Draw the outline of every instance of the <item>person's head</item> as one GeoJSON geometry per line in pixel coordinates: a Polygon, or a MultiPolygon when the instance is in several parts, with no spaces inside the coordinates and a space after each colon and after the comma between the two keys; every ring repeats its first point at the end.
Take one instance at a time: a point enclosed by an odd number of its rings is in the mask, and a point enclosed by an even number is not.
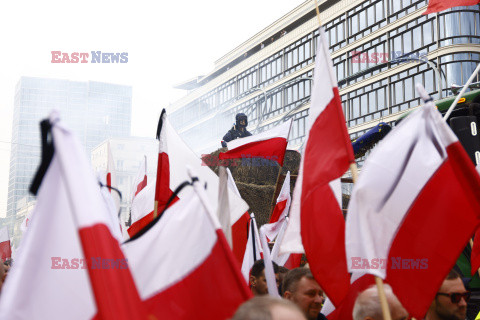
{"type": "MultiPolygon", "coordinates": [[[[250,271],[250,276],[249,280],[251,289],[254,295],[264,295],[268,294],[268,289],[266,281],[264,259],[256,260],[250,271]]],[[[272,261],[277,283],[277,289],[278,287],[278,265],[272,261]]]]}
{"type": "Polygon", "coordinates": [[[279,294],[282,295],[282,288],[283,280],[286,274],[289,270],[289,269],[283,266],[279,266],[278,271],[279,287],[278,285],[279,294]]]}
{"type": "Polygon", "coordinates": [[[443,282],[434,299],[427,313],[426,319],[460,320],[464,320],[466,317],[466,309],[470,294],[465,288],[463,282],[458,273],[452,270],[443,282]]]}
{"type": "Polygon", "coordinates": [[[244,113],[238,113],[236,116],[236,123],[237,127],[242,128],[246,128],[248,126],[248,122],[247,117],[244,113]]]}
{"type": "Polygon", "coordinates": [[[297,306],[289,301],[269,296],[259,296],[251,299],[243,304],[239,307],[231,320],[305,320],[303,313],[299,310],[297,306]]]}
{"type": "MultiPolygon", "coordinates": [[[[383,320],[382,310],[378,293],[377,287],[374,285],[359,294],[355,302],[352,315],[353,315],[353,320],[383,320]]],[[[404,320],[408,319],[408,313],[394,294],[390,286],[385,283],[384,289],[388,304],[392,319],[393,320],[404,320]]]]}
{"type": "Polygon", "coordinates": [[[295,303],[304,313],[307,319],[316,319],[324,301],[323,291],[314,278],[310,270],[306,268],[296,268],[291,270],[286,274],[282,284],[283,297],[295,303]]]}

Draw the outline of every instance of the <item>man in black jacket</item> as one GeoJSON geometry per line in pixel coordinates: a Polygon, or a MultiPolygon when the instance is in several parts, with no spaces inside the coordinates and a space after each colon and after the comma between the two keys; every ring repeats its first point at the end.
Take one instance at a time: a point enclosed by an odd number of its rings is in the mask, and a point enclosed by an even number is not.
{"type": "Polygon", "coordinates": [[[243,113],[238,113],[236,116],[236,122],[233,126],[225,135],[221,143],[223,147],[227,147],[226,141],[227,142],[234,140],[238,138],[242,138],[253,135],[246,129],[246,128],[248,124],[247,116],[243,113]]]}

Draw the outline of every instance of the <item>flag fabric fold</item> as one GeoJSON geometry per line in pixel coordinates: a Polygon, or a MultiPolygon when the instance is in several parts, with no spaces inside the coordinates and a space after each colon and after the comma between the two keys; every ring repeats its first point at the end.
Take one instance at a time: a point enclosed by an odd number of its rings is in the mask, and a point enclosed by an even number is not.
{"type": "Polygon", "coordinates": [[[127,230],[130,237],[132,237],[136,234],[141,230],[153,220],[154,209],[155,195],[155,184],[149,184],[139,192],[135,197],[132,202],[131,207],[131,218],[132,222],[131,226],[127,230]]]}
{"type": "Polygon", "coordinates": [[[292,119],[273,128],[252,136],[233,140],[227,143],[227,148],[230,150],[219,154],[219,159],[251,158],[259,157],[271,160],[277,162],[281,166],[283,166],[284,156],[288,142],[288,138],[293,120],[292,119]]]}
{"type": "Polygon", "coordinates": [[[305,148],[301,159],[299,174],[294,191],[289,224],[282,245],[281,253],[290,252],[302,253],[302,244],[314,277],[335,305],[339,305],[348,291],[350,278],[347,270],[344,240],[345,236],[345,224],[338,195],[337,188],[332,188],[333,184],[339,185],[338,179],[345,173],[354,159],[353,152],[343,113],[339,94],[327,43],[323,28],[320,28],[315,62],[314,79],[311,102],[307,126],[307,135],[305,148]],[[301,236],[301,245],[299,241],[299,232],[301,236]]]}
{"type": "Polygon", "coordinates": [[[404,307],[416,318],[423,318],[439,287],[480,222],[480,178],[467,154],[454,134],[433,105],[429,104],[417,110],[399,124],[373,151],[367,159],[352,193],[347,217],[346,234],[346,243],[349,271],[368,273],[385,279],[391,286],[404,307]]]}
{"type": "MultiPolygon", "coordinates": [[[[236,221],[232,221],[232,250],[238,262],[242,264],[247,244],[248,238],[250,215],[247,210],[245,213],[239,217],[236,221]]],[[[228,185],[231,190],[239,197],[241,197],[232,175],[229,169],[226,169],[228,176],[228,185]]]]}
{"type": "Polygon", "coordinates": [[[133,189],[132,196],[132,201],[139,192],[144,189],[147,185],[147,158],[144,154],[144,158],[140,165],[139,169],[135,178],[134,181],[132,191],[133,189]]]}
{"type": "Polygon", "coordinates": [[[464,6],[471,6],[480,3],[480,1],[478,0],[429,0],[429,1],[427,9],[423,14],[424,15],[428,14],[442,11],[453,7],[464,6]]]}
{"type": "Polygon", "coordinates": [[[279,194],[276,201],[276,204],[271,214],[270,218],[269,223],[263,226],[266,235],[270,240],[274,240],[278,234],[283,223],[288,213],[290,206],[291,201],[290,188],[290,171],[288,171],[279,194]]]}
{"type": "Polygon", "coordinates": [[[0,229],[0,257],[2,261],[4,261],[11,258],[12,254],[12,253],[9,234],[7,225],[5,226],[0,229]]]}
{"type": "MultiPolygon", "coordinates": [[[[219,178],[208,166],[202,166],[202,160],[188,147],[177,133],[171,124],[165,111],[162,111],[159,122],[157,132],[159,143],[159,150],[157,176],[155,191],[155,199],[157,213],[161,213],[176,188],[182,183],[189,180],[186,170],[187,166],[191,166],[201,179],[207,185],[206,190],[209,200],[216,212],[218,203],[219,178]]],[[[228,190],[229,205],[231,224],[232,226],[248,209],[248,205],[238,196],[232,190],[228,190]]],[[[192,190],[190,189],[184,189],[178,194],[177,198],[188,197],[192,190]]]]}
{"type": "MultiPolygon", "coordinates": [[[[139,291],[149,313],[159,318],[170,319],[190,319],[194,318],[209,319],[226,319],[232,316],[239,305],[251,296],[245,281],[241,276],[240,269],[227,245],[222,231],[218,229],[211,223],[205,208],[196,192],[191,192],[188,197],[182,197],[168,208],[154,225],[139,237],[124,244],[123,248],[133,273],[139,291]]],[[[200,180],[201,186],[205,182],[200,180]]]]}
{"type": "Polygon", "coordinates": [[[24,237],[21,250],[2,291],[0,302],[0,319],[35,319],[39,317],[51,319],[146,319],[142,305],[126,260],[116,239],[112,234],[112,226],[108,210],[101,196],[100,189],[79,141],[59,121],[58,114],[54,111],[50,117],[52,138],[55,151],[39,189],[33,220],[24,237]]]}
{"type": "Polygon", "coordinates": [[[248,233],[248,239],[245,251],[241,268],[242,273],[247,282],[249,282],[250,270],[256,260],[262,259],[263,253],[262,247],[259,235],[254,213],[251,213],[250,217],[248,233]]]}

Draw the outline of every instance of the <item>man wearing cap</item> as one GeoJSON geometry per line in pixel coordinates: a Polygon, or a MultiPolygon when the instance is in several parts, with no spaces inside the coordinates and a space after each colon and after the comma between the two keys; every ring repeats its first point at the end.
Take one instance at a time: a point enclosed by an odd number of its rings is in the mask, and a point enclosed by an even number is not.
{"type": "Polygon", "coordinates": [[[242,138],[253,135],[246,129],[246,128],[248,124],[247,116],[243,113],[238,113],[236,116],[236,122],[233,126],[225,135],[221,143],[223,147],[227,147],[226,142],[228,142],[234,140],[238,138],[242,138]]]}

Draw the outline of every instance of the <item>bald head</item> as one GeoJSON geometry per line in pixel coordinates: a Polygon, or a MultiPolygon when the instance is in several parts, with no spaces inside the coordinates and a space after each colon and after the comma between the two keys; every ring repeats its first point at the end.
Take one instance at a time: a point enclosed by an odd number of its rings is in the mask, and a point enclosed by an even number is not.
{"type": "MultiPolygon", "coordinates": [[[[378,293],[376,286],[373,286],[360,293],[355,302],[353,313],[353,320],[383,320],[382,310],[378,293]]],[[[403,307],[398,299],[397,299],[389,285],[385,285],[384,287],[387,300],[392,318],[392,320],[404,320],[408,318],[408,312],[403,307]]]]}

